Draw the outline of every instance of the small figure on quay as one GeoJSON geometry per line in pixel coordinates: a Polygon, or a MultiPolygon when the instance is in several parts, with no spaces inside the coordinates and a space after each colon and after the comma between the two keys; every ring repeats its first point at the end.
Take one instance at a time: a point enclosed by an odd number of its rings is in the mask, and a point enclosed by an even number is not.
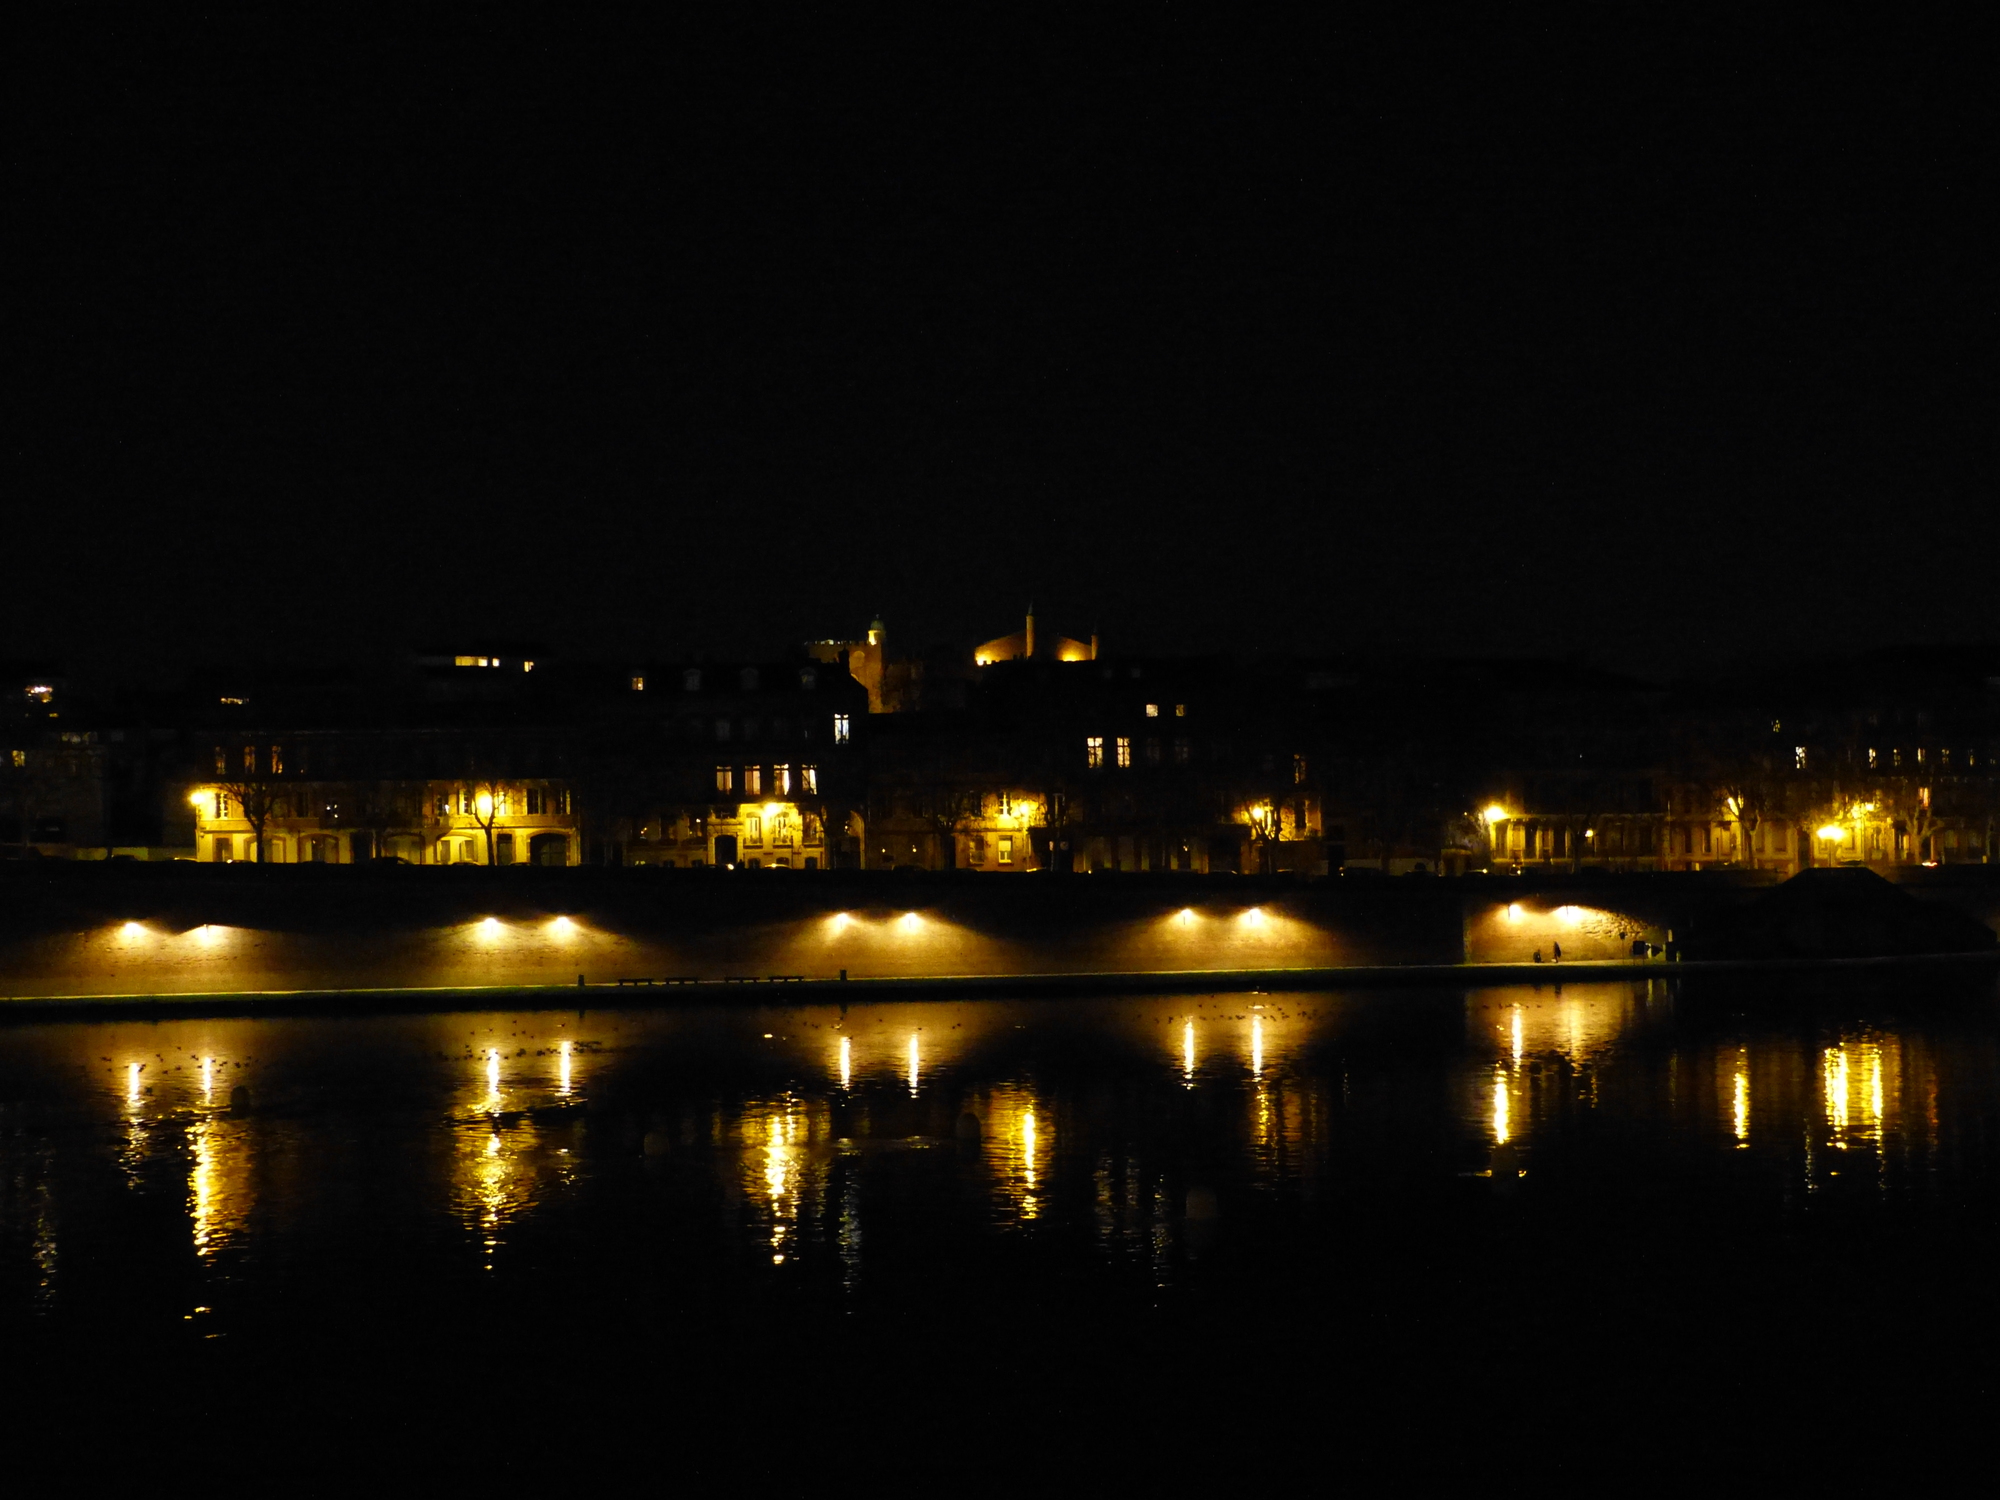
{"type": "Polygon", "coordinates": [[[1562,950],[1559,941],[1552,943],[1552,953],[1553,961],[1560,962],[1562,958],[1562,950]]]}
{"type": "Polygon", "coordinates": [[[1544,957],[1542,952],[1539,948],[1533,951],[1533,963],[1540,964],[1544,962],[1544,957]]]}

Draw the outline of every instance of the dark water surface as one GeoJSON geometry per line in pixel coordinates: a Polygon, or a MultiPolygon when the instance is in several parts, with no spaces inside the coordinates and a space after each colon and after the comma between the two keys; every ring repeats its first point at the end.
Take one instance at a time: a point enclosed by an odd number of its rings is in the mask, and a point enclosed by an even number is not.
{"type": "Polygon", "coordinates": [[[948,1003],[331,1019],[91,1021],[0,1029],[0,1312],[18,1423],[87,1422],[96,1445],[217,1442],[320,1460],[567,1467],[654,1454],[676,1475],[846,1489],[837,1476],[882,1470],[889,1488],[1005,1489],[1084,1476],[1430,1475],[1786,1475],[1817,1455],[1861,1465],[1907,1449],[1936,1456],[1983,1427],[2000,1327],[2000,1007],[1986,975],[1788,989],[1648,981],[1472,991],[948,1003]]]}

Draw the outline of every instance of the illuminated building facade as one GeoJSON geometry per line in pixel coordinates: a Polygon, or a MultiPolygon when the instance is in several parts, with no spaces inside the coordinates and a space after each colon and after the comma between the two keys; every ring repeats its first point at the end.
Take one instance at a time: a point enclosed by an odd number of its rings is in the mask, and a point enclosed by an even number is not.
{"type": "Polygon", "coordinates": [[[52,671],[11,673],[0,758],[0,851],[11,857],[175,857],[271,863],[618,864],[685,870],[929,869],[982,873],[1268,873],[1365,879],[1478,871],[1791,873],[1814,865],[1947,866],[2000,859],[2000,661],[1981,653],[1882,653],[1819,670],[1661,687],[1563,662],[1116,658],[1092,643],[1044,634],[1031,615],[1020,630],[961,653],[893,659],[880,620],[858,641],[819,641],[785,660],[580,663],[495,643],[413,657],[387,668],[207,681],[132,705],[89,696],[52,671]]]}
{"type": "Polygon", "coordinates": [[[815,870],[859,867],[865,816],[862,753],[877,692],[839,664],[809,653],[803,659],[724,663],[686,663],[629,672],[623,694],[599,716],[600,745],[624,747],[617,772],[601,780],[600,804],[614,823],[605,832],[616,862],[670,868],[815,870]]]}

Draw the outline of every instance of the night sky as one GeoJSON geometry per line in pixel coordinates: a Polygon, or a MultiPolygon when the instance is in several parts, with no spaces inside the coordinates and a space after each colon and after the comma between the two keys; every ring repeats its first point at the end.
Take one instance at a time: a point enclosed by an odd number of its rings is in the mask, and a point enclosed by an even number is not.
{"type": "Polygon", "coordinates": [[[991,12],[990,26],[804,30],[782,16],[726,37],[590,13],[462,8],[321,21],[102,9],[23,49],[32,77],[13,136],[12,455],[0,652],[162,660],[520,637],[590,654],[781,652],[801,638],[856,633],[881,609],[900,642],[970,641],[1013,628],[1031,591],[1047,624],[1128,650],[1549,652],[1657,672],[1730,651],[1995,637],[1990,102],[1949,61],[1967,41],[1772,11],[1702,33],[1664,10],[1560,29],[1448,11],[1429,30],[1245,30],[1242,14],[1121,11],[1123,25],[991,12]]]}

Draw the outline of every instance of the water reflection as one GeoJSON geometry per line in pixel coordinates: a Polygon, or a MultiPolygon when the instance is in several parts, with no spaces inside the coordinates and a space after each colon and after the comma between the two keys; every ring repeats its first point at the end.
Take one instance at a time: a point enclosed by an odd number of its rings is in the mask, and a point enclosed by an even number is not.
{"type": "Polygon", "coordinates": [[[993,1176],[1001,1221],[1023,1223],[1037,1219],[1042,1213],[1053,1143],[1050,1115],[1031,1082],[1011,1081],[994,1086],[982,1099],[988,1162],[993,1176]]]}
{"type": "Polygon", "coordinates": [[[1747,1148],[1749,1140],[1750,1096],[1747,1049],[1739,1048],[1732,1080],[1732,1129],[1739,1148],[1747,1148]]]}
{"type": "Polygon", "coordinates": [[[252,1152],[247,1123],[211,1115],[189,1124],[187,1133],[190,1151],[189,1206],[193,1247],[198,1257],[207,1262],[241,1238],[250,1217],[252,1152]]]}
{"type": "Polygon", "coordinates": [[[448,1270],[498,1286],[588,1254],[598,1237],[648,1232],[671,1244],[724,1234],[733,1263],[774,1284],[870,1289],[920,1263],[948,1264],[974,1236],[1021,1233],[1024,1246],[1081,1247],[1096,1268],[1158,1289],[1189,1276],[1210,1242],[1257,1258],[1255,1223],[1335,1209],[1359,1183],[1453,1181],[1483,1202],[1553,1144],[1570,1163],[1600,1152],[1604,1176],[1699,1182],[1712,1171],[1780,1213],[1909,1200],[2000,1184],[2000,1020],[1958,1021],[1959,1031],[1834,1014],[1805,1028],[1713,1006],[1685,1022],[1665,985],[1646,981],[1432,995],[1212,997],[766,1010],[750,1025],[729,1009],[573,1015],[54,1026],[0,1035],[0,1105],[38,1090],[63,1101],[46,1130],[0,1132],[0,1289],[26,1309],[68,1294],[57,1267],[140,1253],[72,1207],[94,1179],[107,1183],[133,1224],[165,1221],[202,1276],[287,1275],[303,1244],[360,1221],[389,1256],[450,1255],[448,1270]],[[255,1106],[230,1104],[231,1085],[255,1069],[255,1106]],[[54,1169],[95,1153],[105,1171],[54,1169]]]}
{"type": "Polygon", "coordinates": [[[741,1130],[743,1147],[743,1185],[773,1266],[781,1266],[800,1252],[806,1221],[815,1218],[824,1199],[830,1158],[828,1120],[825,1110],[789,1093],[773,1099],[750,1101],[745,1108],[741,1130]]]}

